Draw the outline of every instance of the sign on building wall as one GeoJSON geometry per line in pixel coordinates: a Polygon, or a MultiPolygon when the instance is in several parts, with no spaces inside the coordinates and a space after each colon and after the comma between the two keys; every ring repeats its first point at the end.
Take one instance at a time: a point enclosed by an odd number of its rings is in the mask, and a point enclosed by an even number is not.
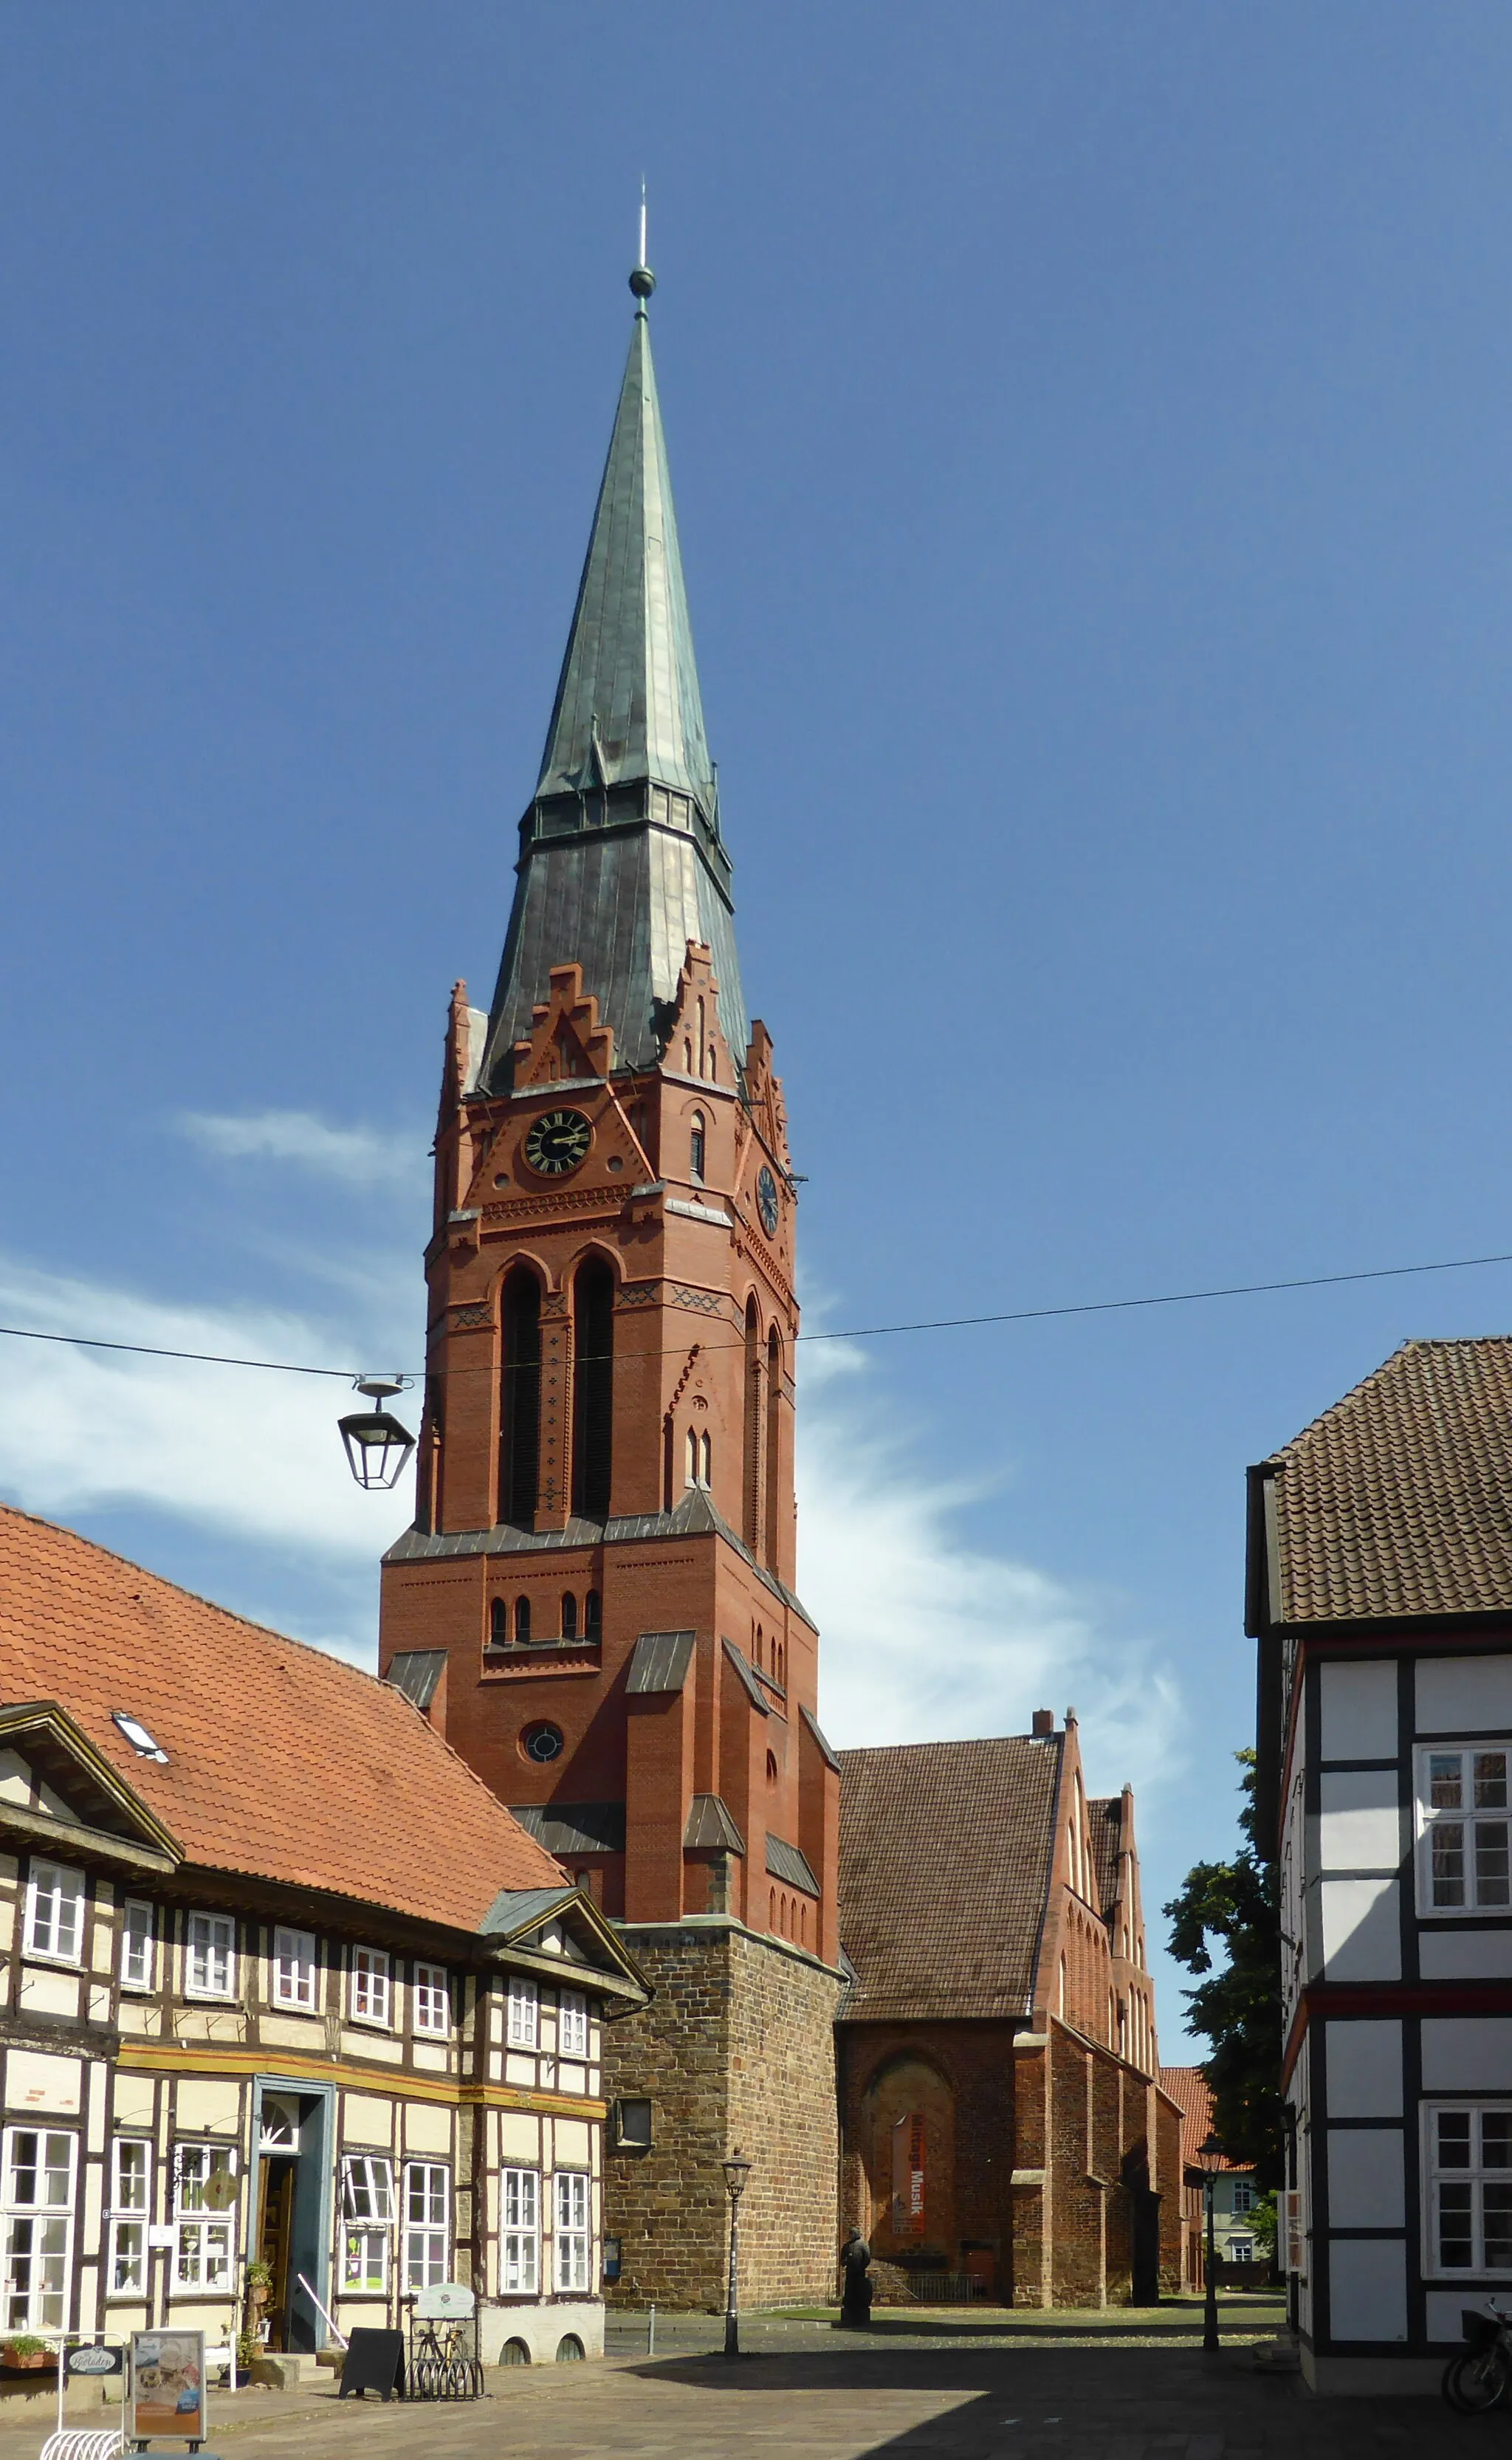
{"type": "Polygon", "coordinates": [[[892,2133],[892,2226],[895,2237],[923,2237],[926,2224],[926,2131],[924,2112],[907,2112],[894,2123],[892,2133]]]}

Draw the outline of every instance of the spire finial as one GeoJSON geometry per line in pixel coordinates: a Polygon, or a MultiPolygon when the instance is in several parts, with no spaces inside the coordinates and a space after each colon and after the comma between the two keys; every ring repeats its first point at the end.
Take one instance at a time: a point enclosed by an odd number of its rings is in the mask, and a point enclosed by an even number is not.
{"type": "Polygon", "coordinates": [[[638,260],[629,276],[629,286],[638,302],[643,303],[637,312],[644,313],[644,303],[651,294],[655,286],[655,277],[647,261],[647,197],[646,182],[643,178],[641,188],[638,260]]]}

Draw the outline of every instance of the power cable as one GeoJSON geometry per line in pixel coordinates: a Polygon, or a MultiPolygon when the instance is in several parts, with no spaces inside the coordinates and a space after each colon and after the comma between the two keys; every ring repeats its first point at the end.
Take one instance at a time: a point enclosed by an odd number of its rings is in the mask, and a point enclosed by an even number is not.
{"type": "MultiPolygon", "coordinates": [[[[1182,1305],[1205,1302],[1512,1264],[1512,1253],[1496,1253],[1475,1257],[1280,1279],[1252,1283],[1219,1285],[1166,1293],[1000,1311],[954,1318],[926,1319],[799,1334],[802,1343],[846,1341],[1182,1305]]],[[[354,1383],[362,1370],[184,1350],[6,1325],[0,1326],[0,1337],[249,1369],[306,1375],[354,1383]]],[[[703,1344],[704,1352],[744,1344],[703,1344]]],[[[667,1355],[683,1355],[680,1344],[667,1355]]]]}

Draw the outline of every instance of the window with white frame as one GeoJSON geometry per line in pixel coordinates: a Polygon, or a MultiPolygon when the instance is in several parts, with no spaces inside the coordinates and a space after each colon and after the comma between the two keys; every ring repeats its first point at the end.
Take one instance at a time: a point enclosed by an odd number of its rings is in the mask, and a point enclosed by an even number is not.
{"type": "Polygon", "coordinates": [[[444,2164],[412,2161],[406,2165],[404,2179],[404,2278],[407,2290],[434,2286],[449,2278],[450,2174],[444,2164]]]}
{"type": "Polygon", "coordinates": [[[236,1991],[236,1946],[234,1919],[226,1915],[194,1912],[186,1918],[184,1992],[190,1998],[225,2001],[234,1999],[236,1991]]]}
{"type": "Polygon", "coordinates": [[[392,2162],[384,2155],[350,2154],[343,2159],[342,2195],[344,2222],[342,2280],[344,2290],[354,2293],[386,2294],[389,2279],[394,2216],[392,2162]]]}
{"type": "Polygon", "coordinates": [[[504,2168],[500,2174],[500,2293],[506,2295],[538,2295],[540,2284],[540,2176],[533,2169],[504,2168]]]}
{"type": "Polygon", "coordinates": [[[539,2040],[539,1988],[534,1977],[512,1974],[509,1979],[506,2039],[509,2046],[535,2049],[539,2040]]]}
{"type": "Polygon", "coordinates": [[[1248,2215],[1254,2208],[1255,2196],[1252,2183],[1246,2179],[1234,2179],[1231,2192],[1231,2210],[1236,2215],[1248,2215]]]}
{"type": "Polygon", "coordinates": [[[28,1957],[62,1964],[77,1965],[81,1960],[85,1889],[84,1877],[80,1872],[46,1859],[33,1858],[28,1886],[24,1951],[28,1957]]]}
{"type": "Polygon", "coordinates": [[[1254,2260],[1254,2242],[1250,2237],[1237,2237],[1230,2239],[1227,2254],[1228,2259],[1237,2263],[1248,2263],[1254,2260]]]}
{"type": "Polygon", "coordinates": [[[236,2231],[235,2199],[236,2153],[231,2147],[190,2143],[175,2147],[174,2192],[174,2288],[226,2294],[231,2289],[236,2231]]]}
{"type": "Polygon", "coordinates": [[[271,1971],[271,2002],[275,2006],[309,2013],[317,2010],[317,1974],[315,1936],[300,1929],[279,1926],[274,1931],[271,1971]]]}
{"type": "Polygon", "coordinates": [[[1512,1828],[1509,1824],[1508,1766],[1512,1743],[1436,1746],[1418,1750],[1419,1901],[1422,1912],[1437,1913],[1512,1909],[1512,1828]]]}
{"type": "Polygon", "coordinates": [[[69,2302],[77,2138],[71,2132],[9,2127],[5,2132],[4,2183],[4,2283],[0,2305],[6,2331],[60,2331],[67,2327],[69,2302]]]}
{"type": "Polygon", "coordinates": [[[1425,2106],[1429,2180],[1428,2269],[1435,2273],[1481,2275],[1512,2272],[1512,2101],[1490,2105],[1425,2106]]]}
{"type": "Polygon", "coordinates": [[[586,2174],[558,2170],[555,2178],[556,2219],[553,2285],[556,2291],[587,2291],[591,2284],[589,2262],[591,2242],[590,2180],[586,2174]]]}
{"type": "Polygon", "coordinates": [[[413,2000],[413,2028],[416,2034],[448,2037],[451,2030],[451,2004],[448,1973],[444,1966],[417,1962],[414,1968],[413,2000]]]}
{"type": "Polygon", "coordinates": [[[560,2054],[569,2057],[586,2058],[588,2050],[588,2020],[586,1996],[580,1991],[564,1989],[560,1994],[559,2009],[558,2046],[560,2054]]]}
{"type": "Polygon", "coordinates": [[[147,2139],[117,2136],[113,2141],[107,2286],[107,2296],[145,2295],[147,2283],[146,2232],[150,2217],[151,2145],[147,2139]]]}
{"type": "Polygon", "coordinates": [[[351,1957],[349,2012],[352,2020],[387,2029],[391,2021],[391,1961],[387,1952],[365,1947],[353,1947],[351,1957]]]}
{"type": "Polygon", "coordinates": [[[151,1992],[155,1988],[156,1969],[154,1910],[151,1904],[143,1900],[125,1899],[121,1909],[121,1985],[127,1990],[151,1992]]]}

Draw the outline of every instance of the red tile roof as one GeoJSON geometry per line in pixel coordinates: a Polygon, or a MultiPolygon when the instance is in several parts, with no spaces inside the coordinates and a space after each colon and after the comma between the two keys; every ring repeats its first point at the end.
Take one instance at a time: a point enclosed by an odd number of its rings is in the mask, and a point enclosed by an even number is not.
{"type": "MultiPolygon", "coordinates": [[[[1182,2161],[1184,2166],[1196,2166],[1198,2149],[1213,2131],[1213,2105],[1210,2090],[1201,2069],[1194,2067],[1161,2067],[1159,2086],[1179,2107],[1182,2115],[1182,2161]]],[[[1220,2162],[1221,2171],[1246,2171],[1252,2164],[1236,2163],[1225,2157],[1220,2162]]]]}
{"type": "Polygon", "coordinates": [[[1063,1738],[1051,1735],[841,1750],[840,1934],[859,1979],[843,2011],[850,2020],[900,2021],[1023,2015],[1029,2012],[1050,1872],[1053,1818],[1063,1738]]]}
{"type": "Polygon", "coordinates": [[[281,1881],[468,1931],[477,1929],[500,1891],[567,1885],[563,1871],[397,1691],[346,1663],[223,1610],[59,1527],[0,1505],[0,1703],[58,1702],[173,1834],[191,1865],[281,1881]],[[112,1720],[115,1710],[138,1718],[168,1755],[166,1766],[138,1756],[112,1720]]]}
{"type": "Polygon", "coordinates": [[[1268,1601],[1271,1617],[1285,1623],[1512,1610],[1512,1338],[1410,1341],[1273,1456],[1281,1595],[1268,1601]]]}

